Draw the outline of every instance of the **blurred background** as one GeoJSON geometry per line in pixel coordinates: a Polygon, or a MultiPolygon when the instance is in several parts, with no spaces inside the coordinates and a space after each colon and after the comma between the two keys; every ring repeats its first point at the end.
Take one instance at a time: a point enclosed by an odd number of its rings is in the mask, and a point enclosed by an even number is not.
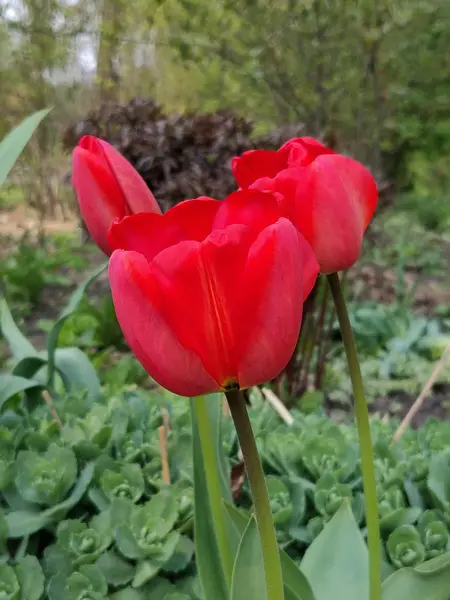
{"type": "MultiPolygon", "coordinates": [[[[85,277],[88,270],[103,260],[94,246],[81,240],[75,200],[70,184],[70,152],[82,134],[92,133],[110,141],[135,165],[165,209],[184,198],[207,193],[221,199],[235,187],[228,164],[233,155],[253,147],[276,148],[288,138],[299,135],[316,136],[335,149],[359,159],[373,171],[380,189],[380,207],[366,238],[362,259],[345,277],[369,395],[375,409],[402,415],[428,378],[435,363],[450,339],[450,288],[447,280],[450,251],[450,6],[449,0],[68,0],[0,0],[0,138],[32,111],[53,106],[0,194],[1,275],[3,287],[15,317],[38,346],[69,293],[85,277]]],[[[321,331],[305,347],[299,364],[292,365],[275,389],[289,403],[329,403],[338,410],[349,402],[350,391],[334,318],[319,289],[311,312],[316,320],[308,327],[321,331]]],[[[123,380],[136,378],[117,326],[106,285],[97,284],[81,312],[64,326],[61,343],[85,346],[99,364],[115,355],[128,361],[123,380]]],[[[430,414],[447,415],[450,367],[443,366],[428,407],[430,414]]]]}

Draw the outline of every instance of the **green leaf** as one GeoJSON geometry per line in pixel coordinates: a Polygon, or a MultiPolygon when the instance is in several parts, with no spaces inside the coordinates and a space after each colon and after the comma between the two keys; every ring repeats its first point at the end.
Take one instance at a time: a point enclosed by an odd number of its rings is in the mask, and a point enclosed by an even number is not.
{"type": "Polygon", "coordinates": [[[20,585],[21,594],[20,596],[21,600],[39,600],[44,591],[44,576],[38,560],[35,556],[25,556],[19,563],[16,568],[16,575],[20,585]]]}
{"type": "Polygon", "coordinates": [[[141,587],[148,582],[157,575],[161,567],[160,563],[155,563],[150,560],[147,560],[142,562],[138,563],[135,575],[132,583],[132,587],[137,588],[141,587]]]}
{"type": "Polygon", "coordinates": [[[79,478],[70,495],[62,502],[55,506],[40,512],[22,511],[14,511],[6,515],[6,519],[10,538],[19,538],[36,532],[53,522],[61,518],[74,506],[79,502],[86,491],[92,479],[94,472],[94,463],[89,463],[82,471],[79,478]]]}
{"type": "Polygon", "coordinates": [[[140,590],[137,590],[129,587],[118,591],[110,595],[111,600],[146,600],[140,590]]]}
{"type": "Polygon", "coordinates": [[[19,393],[31,389],[41,388],[42,386],[37,380],[29,379],[15,375],[6,373],[7,374],[0,374],[0,410],[7,401],[19,393]]]}
{"type": "Polygon", "coordinates": [[[260,542],[256,521],[252,515],[241,539],[234,563],[231,594],[231,600],[248,600],[251,598],[262,600],[267,600],[267,590],[265,581],[263,561],[260,542]]]}
{"type": "MultiPolygon", "coordinates": [[[[194,476],[194,518],[196,565],[199,574],[205,597],[217,600],[229,600],[228,588],[222,566],[216,538],[205,473],[203,456],[195,406],[195,399],[191,399],[191,411],[193,438],[192,444],[193,450],[194,476]]],[[[220,411],[220,400],[208,397],[208,404],[217,404],[220,411]]],[[[214,423],[210,427],[215,430],[214,423]]]]}
{"type": "Polygon", "coordinates": [[[438,454],[433,455],[431,459],[427,484],[429,489],[443,506],[450,502],[450,452],[446,450],[438,454]]]}
{"type": "Polygon", "coordinates": [[[170,573],[178,573],[187,568],[194,554],[194,543],[186,536],[182,534],[179,538],[174,552],[167,562],[164,563],[163,568],[164,571],[170,573]]]}
{"type": "Polygon", "coordinates": [[[108,262],[104,263],[89,276],[72,294],[67,304],[62,311],[58,319],[54,324],[47,338],[48,366],[48,382],[52,385],[56,363],[55,352],[57,347],[59,335],[65,322],[78,308],[89,285],[106,269],[108,262]]]}
{"type": "Polygon", "coordinates": [[[420,534],[414,526],[410,525],[403,525],[394,530],[387,540],[386,545],[387,552],[392,563],[397,569],[404,567],[413,567],[424,562],[426,555],[425,547],[421,542],[420,534]]]}
{"type": "Polygon", "coordinates": [[[17,126],[4,138],[0,144],[0,188],[6,179],[6,178],[22,152],[32,135],[40,123],[47,115],[51,109],[43,109],[31,115],[24,120],[17,126]]]}
{"type": "Polygon", "coordinates": [[[368,552],[361,533],[355,520],[348,501],[344,501],[341,507],[309,547],[306,552],[301,564],[302,571],[308,580],[317,600],[367,600],[369,596],[368,552]]]}
{"type": "Polygon", "coordinates": [[[5,553],[6,553],[7,547],[8,532],[8,528],[5,516],[2,510],[0,508],[0,556],[5,553]]]}
{"type": "Polygon", "coordinates": [[[45,382],[41,380],[39,371],[45,367],[47,363],[47,358],[45,352],[41,352],[31,356],[27,356],[19,360],[19,362],[13,367],[12,374],[23,377],[27,379],[35,378],[42,386],[45,382]]]}
{"type": "Polygon", "coordinates": [[[70,448],[62,447],[56,444],[51,444],[44,454],[40,454],[26,449],[19,452],[16,461],[17,474],[15,480],[16,487],[25,501],[39,505],[48,506],[53,506],[60,503],[64,499],[76,480],[78,471],[76,458],[74,453],[70,448]]]}
{"type": "Polygon", "coordinates": [[[98,398],[101,390],[100,382],[96,372],[89,358],[78,348],[61,348],[56,350],[54,357],[56,367],[63,381],[65,388],[71,392],[88,390],[88,398],[94,400],[98,398]]]}
{"type": "Polygon", "coordinates": [[[436,558],[425,562],[414,568],[404,568],[397,571],[387,578],[382,585],[382,600],[448,600],[450,587],[450,553],[446,553],[436,558]]]}
{"type": "Polygon", "coordinates": [[[35,349],[18,328],[13,319],[5,299],[0,298],[0,329],[5,339],[14,358],[19,359],[34,355],[37,353],[35,349]]]}
{"type": "Polygon", "coordinates": [[[116,543],[119,550],[124,557],[133,560],[143,558],[144,553],[138,544],[133,532],[128,524],[123,523],[117,527],[115,534],[116,543]]]}
{"type": "Polygon", "coordinates": [[[114,552],[110,551],[101,555],[96,563],[102,572],[108,584],[117,587],[128,583],[134,578],[136,568],[131,564],[123,559],[114,552]]]}
{"type": "MultiPolygon", "coordinates": [[[[295,590],[295,594],[302,600],[315,600],[311,587],[305,576],[293,560],[287,555],[285,551],[281,550],[280,555],[281,564],[283,575],[283,579],[285,586],[291,590],[295,590]]],[[[226,502],[224,503],[230,518],[239,535],[242,536],[248,523],[248,516],[245,515],[233,505],[226,502]]]]}

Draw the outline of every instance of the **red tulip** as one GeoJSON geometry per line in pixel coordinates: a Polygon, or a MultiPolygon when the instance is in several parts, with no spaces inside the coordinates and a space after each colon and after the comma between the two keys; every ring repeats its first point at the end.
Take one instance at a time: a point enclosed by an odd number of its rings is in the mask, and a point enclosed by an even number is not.
{"type": "Polygon", "coordinates": [[[279,218],[278,204],[273,195],[255,190],[245,190],[234,193],[222,202],[209,198],[184,201],[163,215],[143,213],[127,217],[111,226],[108,243],[116,249],[110,260],[109,276],[117,317],[130,347],[151,376],[162,386],[179,395],[190,396],[234,388],[243,388],[270,380],[284,368],[295,348],[301,324],[303,301],[311,290],[319,270],[311,247],[286,218],[279,218]]]}
{"type": "Polygon", "coordinates": [[[312,246],[323,273],[329,273],[349,268],[357,259],[360,253],[363,236],[376,208],[377,200],[377,186],[370,172],[362,165],[353,159],[337,154],[311,138],[297,138],[289,141],[276,152],[259,150],[246,152],[232,161],[233,172],[239,185],[278,193],[281,214],[290,219],[312,246]]]}
{"type": "Polygon", "coordinates": [[[93,136],[83,136],[73,153],[73,162],[72,183],[77,195],[80,209],[90,235],[105,254],[110,255],[112,251],[108,244],[107,237],[108,229],[116,218],[121,218],[139,212],[150,212],[161,213],[160,209],[153,195],[142,178],[127,160],[110,144],[93,136]]]}

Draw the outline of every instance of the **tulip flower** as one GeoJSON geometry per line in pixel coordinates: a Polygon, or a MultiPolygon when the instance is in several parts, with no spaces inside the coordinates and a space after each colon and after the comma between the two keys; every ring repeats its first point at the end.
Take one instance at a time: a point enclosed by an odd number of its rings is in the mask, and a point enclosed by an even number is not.
{"type": "Polygon", "coordinates": [[[112,251],[108,244],[107,233],[114,220],[139,212],[150,212],[161,213],[160,208],[145,182],[129,162],[110,144],[93,136],[83,136],[73,153],[73,162],[72,183],[76,192],[82,216],[89,232],[95,242],[105,254],[110,255],[112,251]]]}
{"type": "Polygon", "coordinates": [[[129,346],[150,375],[162,386],[178,395],[191,396],[222,390],[239,389],[269,381],[284,368],[295,348],[301,324],[303,302],[313,287],[319,268],[312,249],[288,219],[280,218],[277,200],[272,194],[253,190],[241,190],[221,202],[207,197],[183,201],[163,215],[154,213],[136,214],[115,222],[109,232],[109,245],[116,249],[110,259],[109,276],[117,317],[129,346]]]}
{"type": "Polygon", "coordinates": [[[253,150],[233,159],[232,166],[235,177],[239,185],[244,188],[250,187],[276,193],[279,200],[281,215],[291,220],[313,248],[322,273],[330,273],[349,268],[359,257],[364,233],[374,213],[377,202],[377,186],[371,174],[363,165],[352,159],[336,153],[311,138],[297,138],[289,141],[277,151],[253,150]]]}

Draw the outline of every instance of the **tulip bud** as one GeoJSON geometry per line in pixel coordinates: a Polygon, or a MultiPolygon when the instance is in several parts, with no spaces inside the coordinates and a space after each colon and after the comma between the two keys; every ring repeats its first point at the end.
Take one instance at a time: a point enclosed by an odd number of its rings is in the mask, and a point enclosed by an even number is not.
{"type": "Polygon", "coordinates": [[[72,183],[76,193],[83,218],[89,232],[95,242],[105,254],[110,255],[112,251],[107,240],[107,233],[113,221],[135,213],[144,212],[160,213],[161,211],[154,197],[145,182],[131,164],[110,144],[93,136],[83,136],[73,153],[73,162],[72,183]]]}

